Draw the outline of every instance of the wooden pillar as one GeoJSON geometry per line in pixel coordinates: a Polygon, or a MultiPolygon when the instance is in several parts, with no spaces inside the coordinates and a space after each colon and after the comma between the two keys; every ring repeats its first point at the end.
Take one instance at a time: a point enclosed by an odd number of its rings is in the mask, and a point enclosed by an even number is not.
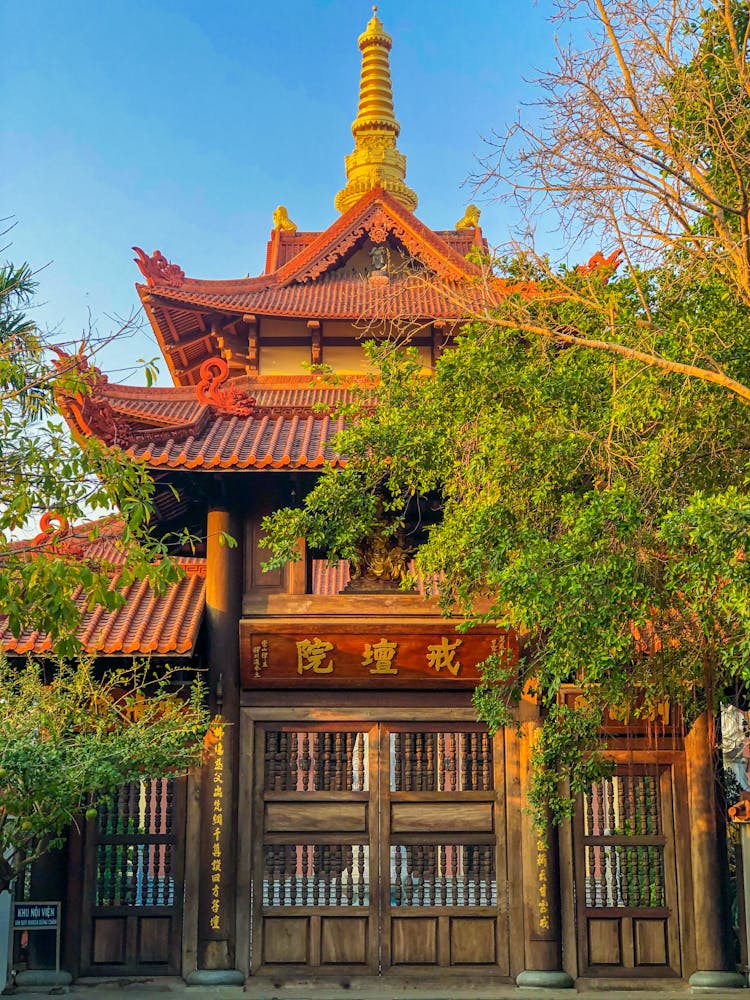
{"type": "Polygon", "coordinates": [[[730,925],[722,879],[719,838],[724,835],[719,822],[715,792],[714,750],[711,739],[711,720],[708,713],[704,711],[694,723],[685,739],[690,817],[690,845],[692,869],[696,955],[696,971],[689,977],[690,986],[718,988],[741,988],[744,984],[744,977],[736,972],[730,954],[727,930],[730,925]]]}
{"type": "Polygon", "coordinates": [[[557,830],[549,820],[544,831],[536,829],[533,816],[529,813],[527,792],[531,776],[531,752],[539,724],[538,718],[523,723],[520,744],[521,798],[522,804],[521,827],[523,878],[524,970],[515,978],[518,986],[550,988],[571,988],[574,984],[572,978],[563,970],[562,949],[559,854],[557,830]]]}
{"type": "MultiPolygon", "coordinates": [[[[206,618],[208,677],[212,706],[219,710],[225,725],[214,734],[211,756],[202,770],[200,788],[197,969],[188,971],[189,985],[222,985],[244,983],[244,974],[237,969],[235,930],[236,822],[239,701],[239,628],[243,583],[241,518],[226,509],[211,509],[207,518],[206,618]],[[234,540],[234,545],[226,543],[228,537],[234,540]]],[[[186,864],[191,865],[193,845],[188,844],[186,864]]]]}

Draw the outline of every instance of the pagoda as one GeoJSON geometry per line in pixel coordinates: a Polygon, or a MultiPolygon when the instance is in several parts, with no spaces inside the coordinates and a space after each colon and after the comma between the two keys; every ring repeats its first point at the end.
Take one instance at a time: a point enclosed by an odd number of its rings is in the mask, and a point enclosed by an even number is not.
{"type": "MultiPolygon", "coordinates": [[[[460,633],[423,592],[402,593],[386,586],[350,587],[348,565],[331,566],[300,542],[300,560],[279,570],[263,571],[262,518],[305,494],[322,468],[344,462],[329,442],[343,423],[336,410],[373,378],[362,344],[365,338],[409,338],[428,372],[464,321],[495,301],[475,258],[488,249],[473,205],[452,229],[431,229],[416,217],[417,195],[406,183],[406,160],[399,150],[389,63],[392,42],[375,12],[358,41],[362,62],[353,151],[345,159],[346,184],[335,197],[336,217],[324,232],[301,231],[283,206],[276,207],[262,274],[229,280],[194,279],[160,252],[134,248],[142,280],[135,286],[174,383],[171,387],[132,387],[93,377],[89,395],[62,401],[72,432],[118,445],[150,467],[156,487],[158,531],[187,527],[205,539],[205,550],[183,558],[185,577],[161,597],[133,587],[121,608],[86,621],[84,642],[96,656],[149,655],[206,671],[212,708],[226,722],[201,773],[124,789],[108,815],[72,831],[63,870],[31,881],[37,899],[57,891],[65,901],[63,964],[74,977],[180,976],[197,985],[245,984],[251,996],[316,976],[326,997],[360,978],[449,983],[469,981],[560,987],[587,980],[681,979],[697,969],[725,969],[727,960],[711,904],[695,911],[693,889],[710,884],[712,840],[690,835],[709,815],[704,764],[676,730],[656,746],[646,722],[609,720],[607,734],[616,774],[582,794],[575,818],[540,838],[523,806],[539,709],[531,697],[519,709],[518,727],[491,734],[477,722],[470,695],[488,655],[519,656],[519,637],[490,625],[460,633]],[[309,372],[322,363],[340,375],[335,385],[309,372]]],[[[9,654],[44,653],[44,635],[0,636],[9,654]]]]}

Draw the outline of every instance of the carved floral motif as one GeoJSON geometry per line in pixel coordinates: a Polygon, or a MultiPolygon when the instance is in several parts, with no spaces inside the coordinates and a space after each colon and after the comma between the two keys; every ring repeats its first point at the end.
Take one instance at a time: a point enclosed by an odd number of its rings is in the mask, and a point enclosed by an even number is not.
{"type": "Polygon", "coordinates": [[[155,250],[150,257],[139,247],[135,246],[131,248],[139,255],[134,260],[147,282],[148,286],[163,285],[174,287],[181,287],[184,282],[185,276],[184,271],[176,264],[169,262],[160,250],[155,250]]]}
{"type": "Polygon", "coordinates": [[[385,242],[389,230],[392,230],[393,223],[382,209],[378,209],[372,215],[366,225],[366,230],[375,244],[381,244],[385,242]]]}
{"type": "Polygon", "coordinates": [[[228,363],[222,358],[217,357],[208,359],[201,364],[200,373],[201,379],[196,387],[196,396],[201,403],[234,415],[244,417],[253,415],[256,404],[256,399],[244,391],[233,387],[223,387],[223,383],[227,380],[229,372],[228,363]]]}

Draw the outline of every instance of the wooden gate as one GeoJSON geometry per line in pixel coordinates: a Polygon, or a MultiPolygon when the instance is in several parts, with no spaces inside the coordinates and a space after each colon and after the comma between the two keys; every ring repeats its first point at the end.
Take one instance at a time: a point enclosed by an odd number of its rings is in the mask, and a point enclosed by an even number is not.
{"type": "Polygon", "coordinates": [[[252,916],[252,971],[256,974],[287,972],[409,973],[483,971],[508,976],[505,832],[502,744],[476,725],[356,723],[324,726],[259,724],[256,729],[256,772],[254,814],[262,823],[262,835],[255,838],[252,916]]]}
{"type": "Polygon", "coordinates": [[[579,947],[584,975],[679,975],[681,971],[678,919],[671,766],[630,765],[617,768],[614,776],[593,786],[580,805],[577,818],[576,859],[579,947]]]}
{"type": "Polygon", "coordinates": [[[82,925],[82,975],[178,975],[180,954],[184,842],[185,779],[161,779],[125,785],[88,825],[82,925]]]}

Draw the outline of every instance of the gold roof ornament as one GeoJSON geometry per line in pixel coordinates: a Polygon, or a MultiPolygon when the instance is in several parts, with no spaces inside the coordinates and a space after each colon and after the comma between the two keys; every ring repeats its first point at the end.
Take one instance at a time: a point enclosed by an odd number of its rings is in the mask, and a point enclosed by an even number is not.
{"type": "Polygon", "coordinates": [[[285,206],[280,205],[273,211],[273,229],[288,232],[296,232],[298,226],[288,217],[288,212],[285,206]]]}
{"type": "Polygon", "coordinates": [[[455,230],[468,229],[478,228],[481,211],[475,204],[469,204],[466,209],[464,216],[456,223],[455,230]]]}
{"type": "Polygon", "coordinates": [[[365,194],[376,187],[382,187],[412,212],[417,206],[417,195],[405,184],[406,158],[395,147],[400,128],[394,113],[389,61],[392,38],[384,31],[382,23],[377,16],[377,7],[373,7],[373,16],[358,41],[362,59],[358,114],[352,125],[355,147],[352,153],[344,159],[348,185],[336,195],[335,206],[341,213],[345,212],[365,194]]]}

